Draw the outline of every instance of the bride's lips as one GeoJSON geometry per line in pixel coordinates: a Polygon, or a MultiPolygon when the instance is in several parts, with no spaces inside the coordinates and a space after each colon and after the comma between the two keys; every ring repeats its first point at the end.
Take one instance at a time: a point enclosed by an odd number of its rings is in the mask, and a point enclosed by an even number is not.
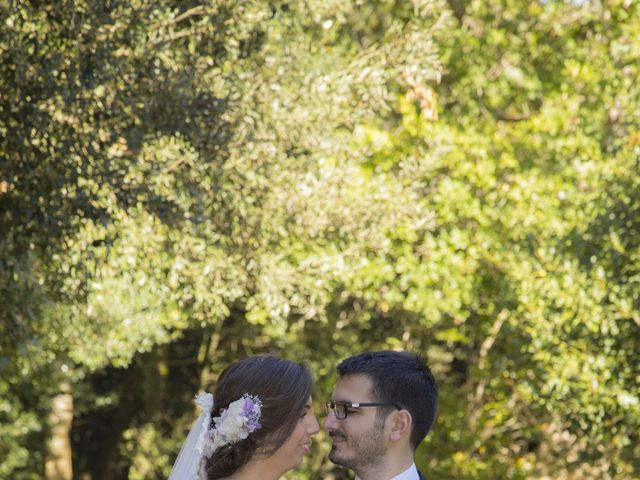
{"type": "Polygon", "coordinates": [[[306,453],[310,453],[310,449],[311,441],[300,444],[300,446],[306,453]]]}

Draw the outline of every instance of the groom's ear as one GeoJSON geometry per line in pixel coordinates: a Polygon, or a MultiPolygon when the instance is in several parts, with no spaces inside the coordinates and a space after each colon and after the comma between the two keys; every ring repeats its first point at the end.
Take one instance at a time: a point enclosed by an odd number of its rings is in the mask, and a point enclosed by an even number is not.
{"type": "Polygon", "coordinates": [[[399,441],[404,438],[410,436],[412,424],[412,418],[410,413],[406,410],[402,409],[403,410],[396,411],[391,414],[388,419],[390,423],[390,428],[389,439],[394,442],[399,441]]]}

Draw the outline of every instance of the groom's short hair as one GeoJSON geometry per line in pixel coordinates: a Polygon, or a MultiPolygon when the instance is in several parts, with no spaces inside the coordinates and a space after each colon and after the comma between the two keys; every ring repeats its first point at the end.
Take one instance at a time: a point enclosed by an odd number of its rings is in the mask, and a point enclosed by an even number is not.
{"type": "MultiPolygon", "coordinates": [[[[372,382],[372,396],[375,401],[396,404],[410,413],[412,418],[412,427],[410,442],[413,450],[419,445],[429,432],[432,427],[436,417],[438,402],[438,387],[429,367],[420,355],[409,352],[387,351],[367,352],[352,356],[342,361],[337,368],[340,377],[345,377],[353,375],[366,375],[372,382]]],[[[387,409],[385,417],[392,410],[387,409]]]]}

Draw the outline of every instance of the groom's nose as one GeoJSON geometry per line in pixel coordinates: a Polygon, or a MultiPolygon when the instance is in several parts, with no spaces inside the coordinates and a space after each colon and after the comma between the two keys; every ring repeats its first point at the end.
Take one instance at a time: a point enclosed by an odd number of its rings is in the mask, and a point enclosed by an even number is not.
{"type": "Polygon", "coordinates": [[[328,431],[332,431],[336,429],[337,420],[333,411],[330,411],[326,416],[323,422],[324,428],[328,431]]]}

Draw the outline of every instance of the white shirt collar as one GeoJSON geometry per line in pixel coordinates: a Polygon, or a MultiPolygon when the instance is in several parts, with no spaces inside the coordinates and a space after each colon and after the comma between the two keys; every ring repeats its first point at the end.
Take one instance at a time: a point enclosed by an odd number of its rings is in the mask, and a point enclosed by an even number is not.
{"type": "MultiPolygon", "coordinates": [[[[419,480],[419,476],[417,468],[414,462],[409,468],[398,475],[389,480],[419,480]]],[[[358,477],[356,477],[356,480],[362,480],[358,477]]]]}

